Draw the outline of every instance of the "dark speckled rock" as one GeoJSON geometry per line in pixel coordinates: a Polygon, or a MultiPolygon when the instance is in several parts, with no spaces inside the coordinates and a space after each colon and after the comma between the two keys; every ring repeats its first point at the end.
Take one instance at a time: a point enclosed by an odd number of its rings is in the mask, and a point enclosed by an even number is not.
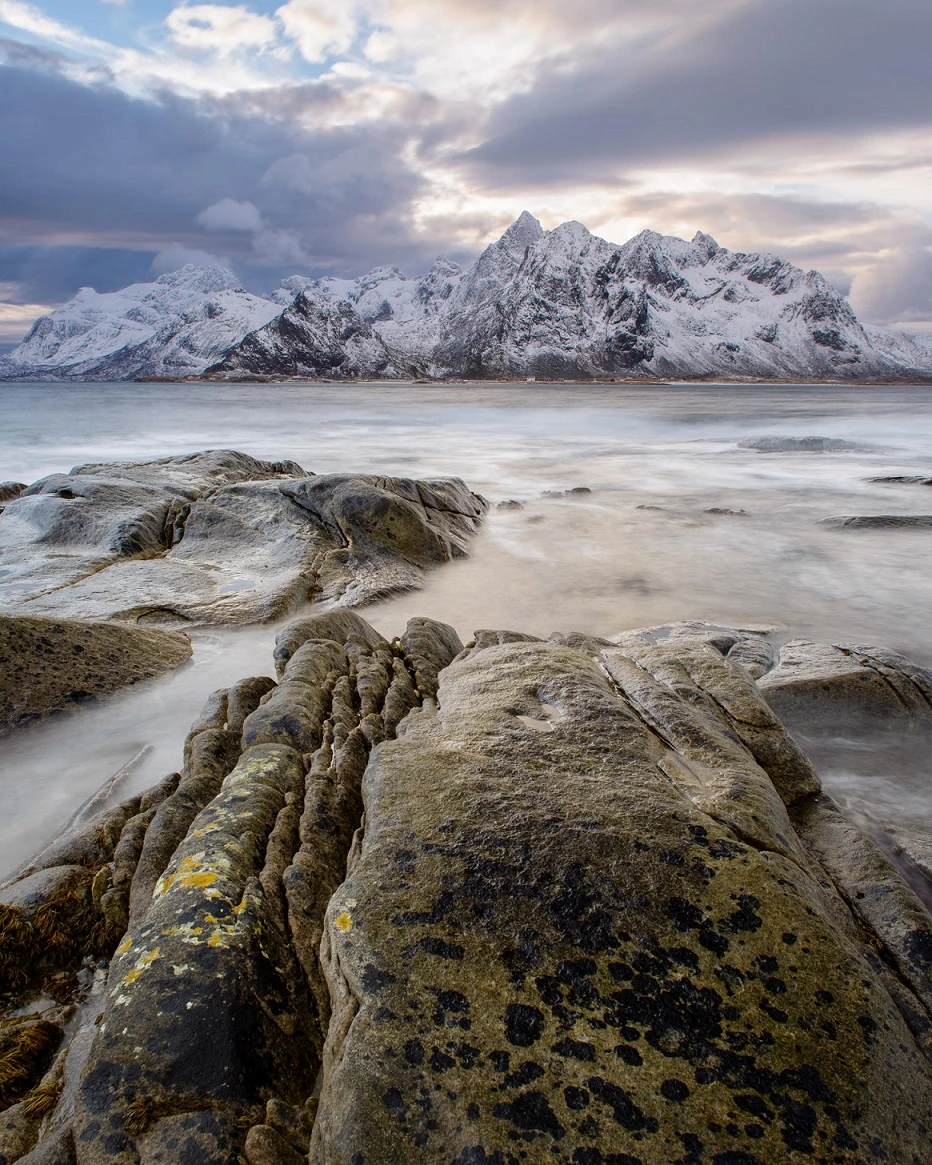
{"type": "Polygon", "coordinates": [[[192,648],[185,634],[107,624],[0,615],[0,734],[51,713],[75,707],[82,701],[99,697],[123,687],[168,672],[190,657],[192,648]]]}
{"type": "MultiPolygon", "coordinates": [[[[376,749],[365,776],[366,828],[358,858],[330,904],[322,952],[333,1001],[320,1106],[310,1151],[315,1165],[434,1165],[438,1163],[712,1163],[925,1161],[932,1128],[932,1069],[923,1048],[928,999],[921,977],[892,974],[876,954],[895,906],[913,900],[894,874],[884,909],[855,916],[793,826],[781,786],[799,821],[819,786],[743,672],[704,644],[580,650],[561,644],[505,643],[462,655],[441,677],[438,701],[409,717],[401,737],[376,749]]],[[[910,921],[912,948],[924,951],[931,933],[922,908],[910,921]]],[[[848,876],[815,824],[806,826],[842,880],[848,876]]]]}

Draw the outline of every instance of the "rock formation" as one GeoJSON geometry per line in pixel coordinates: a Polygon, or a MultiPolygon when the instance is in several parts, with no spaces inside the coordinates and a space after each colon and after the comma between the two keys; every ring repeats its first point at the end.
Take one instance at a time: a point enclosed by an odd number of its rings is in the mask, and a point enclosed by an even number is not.
{"type": "Polygon", "coordinates": [[[0,615],[0,736],[26,723],[107,694],[125,686],[156,677],[178,666],[192,655],[188,637],[176,632],[108,624],[0,615]]]}
{"type": "MultiPolygon", "coordinates": [[[[350,610],[293,621],[276,638],[277,680],[250,677],[210,697],[185,744],[183,769],[146,794],[72,826],[0,892],[0,970],[18,1017],[1,1032],[17,1055],[4,1057],[0,1160],[49,1165],[146,1162],[486,1165],[826,1162],[924,1162],[932,1127],[932,919],[898,874],[822,792],[817,774],[762,696],[763,678],[785,668],[765,631],[686,624],[624,633],[616,641],[483,630],[466,649],[449,626],[418,618],[390,643],[350,610]]],[[[882,663],[905,686],[917,682],[889,655],[882,663]]]]}
{"type": "Polygon", "coordinates": [[[282,617],[306,599],[351,606],[420,586],[425,569],[464,554],[487,506],[458,479],[415,480],[367,475],[335,474],[315,476],[293,462],[266,462],[233,451],[211,451],[146,462],[85,465],[35,482],[7,503],[0,516],[0,596],[7,612],[171,624],[259,622],[282,617]]]}

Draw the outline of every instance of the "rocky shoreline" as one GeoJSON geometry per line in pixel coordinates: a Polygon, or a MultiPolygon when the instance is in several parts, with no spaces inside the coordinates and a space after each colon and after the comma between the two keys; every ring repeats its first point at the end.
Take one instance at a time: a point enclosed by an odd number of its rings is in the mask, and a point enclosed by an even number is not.
{"type": "Polygon", "coordinates": [[[770,705],[801,723],[821,702],[831,713],[915,725],[932,714],[932,676],[891,653],[797,643],[776,649],[766,633],[687,623],[600,639],[482,631],[465,648],[451,627],[418,618],[390,643],[353,611],[336,611],[288,623],[275,640],[276,680],[251,677],[211,696],[185,742],[183,768],[146,793],[72,824],[0,891],[0,969],[7,1000],[0,1160],[57,1165],[105,1162],[430,1162],[923,1161],[932,1120],[932,918],[883,855],[840,812],[770,705]]]}
{"type": "Polygon", "coordinates": [[[326,474],[223,452],[128,465],[91,465],[13,491],[0,518],[7,614],[0,618],[4,691],[32,704],[2,709],[6,729],[61,706],[84,687],[113,688],[181,663],[191,649],[185,634],[146,625],[251,622],[286,610],[296,589],[326,598],[278,630],[271,675],[248,676],[210,695],[179,752],[179,769],[139,796],[108,787],[0,888],[0,1165],[290,1165],[525,1165],[769,1165],[778,1162],[925,1162],[932,1121],[932,847],[922,835],[898,837],[888,858],[828,796],[799,742],[819,723],[917,737],[932,728],[932,673],[883,647],[791,639],[767,629],[686,622],[597,637],[482,629],[465,645],[453,627],[422,617],[387,639],[350,606],[419,582],[425,570],[466,552],[488,504],[461,482],[326,474]],[[188,582],[168,603],[160,570],[243,578],[265,557],[275,565],[275,583],[227,598],[188,582]]]}

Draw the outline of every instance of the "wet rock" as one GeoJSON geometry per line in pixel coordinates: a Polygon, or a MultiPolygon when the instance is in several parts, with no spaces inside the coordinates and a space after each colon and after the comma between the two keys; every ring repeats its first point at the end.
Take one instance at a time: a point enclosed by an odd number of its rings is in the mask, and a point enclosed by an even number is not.
{"type": "Polygon", "coordinates": [[[463,645],[457,633],[451,626],[428,619],[416,617],[411,619],[399,641],[399,645],[406,661],[414,676],[420,697],[436,698],[439,673],[463,650],[463,645]]]}
{"type": "Polygon", "coordinates": [[[829,452],[868,452],[879,451],[877,446],[834,438],[815,436],[797,437],[763,436],[744,440],[738,442],[738,448],[767,453],[796,452],[816,453],[829,452]]]}
{"type": "Polygon", "coordinates": [[[16,482],[9,481],[0,483],[0,514],[6,504],[20,496],[27,488],[27,484],[16,482]]]}
{"type": "Polygon", "coordinates": [[[742,509],[736,510],[720,507],[713,507],[703,510],[705,514],[721,516],[747,516],[747,511],[742,509]]]}
{"type": "Polygon", "coordinates": [[[514,499],[500,500],[496,505],[496,509],[500,510],[515,511],[524,509],[524,503],[514,499]]]}
{"type": "MultiPolygon", "coordinates": [[[[318,956],[327,903],[344,876],[362,815],[361,784],[371,746],[394,735],[395,727],[419,701],[400,643],[395,648],[353,612],[339,611],[295,621],[280,633],[276,653],[282,682],[254,678],[212,695],[191,731],[181,781],[140,799],[139,812],[125,823],[113,859],[113,886],[101,898],[102,907],[133,878],[129,926],[110,967],[106,1006],[75,1105],[77,1162],[174,1162],[182,1143],[203,1162],[306,1159],[310,1130],[308,1112],[329,1019],[330,997],[318,956]],[[234,733],[235,708],[252,706],[234,733]]],[[[421,668],[426,687],[461,646],[450,627],[414,619],[405,636],[413,667],[421,668]]]]}
{"type": "Polygon", "coordinates": [[[75,1151],[72,1134],[69,1128],[52,1134],[41,1142],[33,1151],[19,1159],[18,1165],[76,1165],[75,1151]]]}
{"type": "Polygon", "coordinates": [[[932,672],[887,649],[855,644],[818,644],[803,640],[794,640],[781,648],[777,665],[758,680],[760,690],[777,715],[792,727],[802,729],[831,725],[855,724],[865,721],[882,721],[918,726],[932,724],[932,672]]]}
{"type": "Polygon", "coordinates": [[[823,519],[819,524],[828,528],[842,530],[877,530],[900,529],[932,529],[932,515],[859,515],[855,516],[839,516],[823,519]]]}
{"type": "Polygon", "coordinates": [[[72,865],[63,865],[40,870],[0,889],[0,905],[15,908],[25,918],[32,922],[38,910],[49,900],[72,895],[79,886],[82,894],[88,883],[88,870],[82,866],[72,865]]]}
{"type": "Polygon", "coordinates": [[[867,481],[871,483],[898,484],[913,484],[932,485],[932,479],[921,475],[892,475],[867,478],[867,481]]]}
{"type": "Polygon", "coordinates": [[[871,845],[860,838],[858,860],[842,870],[840,838],[809,825],[809,809],[828,804],[745,673],[708,645],[685,643],[579,648],[563,644],[507,642],[467,651],[441,675],[437,711],[428,705],[408,718],[403,736],[375,750],[364,778],[365,829],[348,877],[329,905],[322,954],[334,1005],[310,1160],[369,1164],[530,1160],[655,1162],[693,1159],[752,1162],[829,1157],[854,1162],[868,1152],[903,1161],[922,1160],[932,1120],[932,1073],[921,1028],[930,1000],[920,961],[932,934],[928,918],[871,845]],[[875,954],[882,947],[904,971],[898,979],[875,954]],[[853,907],[868,890],[873,905],[853,907]]]}
{"type": "Polygon", "coordinates": [[[465,553],[488,505],[457,479],[415,480],[346,474],[314,476],[292,462],[264,462],[233,451],[215,451],[140,463],[88,465],[35,482],[0,515],[0,592],[8,608],[31,614],[64,614],[81,618],[113,618],[142,623],[242,623],[278,618],[309,597],[350,606],[421,585],[425,570],[465,553]]]}
{"type": "Polygon", "coordinates": [[[930,887],[932,887],[932,837],[924,833],[898,826],[890,826],[887,830],[893,851],[909,868],[919,874],[930,887]]]}
{"type": "Polygon", "coordinates": [[[0,736],[18,726],[59,711],[68,710],[132,684],[164,674],[191,657],[191,646],[186,636],[179,633],[104,624],[7,615],[0,615],[0,736]]]}

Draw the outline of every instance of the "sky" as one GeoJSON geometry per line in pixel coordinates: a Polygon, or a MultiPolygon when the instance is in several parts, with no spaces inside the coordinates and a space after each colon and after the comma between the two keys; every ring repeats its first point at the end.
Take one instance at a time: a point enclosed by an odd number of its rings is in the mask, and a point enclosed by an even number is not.
{"type": "Polygon", "coordinates": [[[103,291],[150,279],[188,262],[225,264],[252,290],[267,294],[289,273],[357,275],[384,263],[417,275],[440,254],[469,261],[526,208],[550,228],[572,218],[618,244],[645,228],[690,238],[700,228],[734,251],[770,251],[824,274],[848,296],[863,320],[932,333],[932,4],[927,0],[445,0],[246,0],[239,3],[182,3],[170,0],[0,0],[0,345],[18,341],[34,319],[87,285],[103,291]]]}

